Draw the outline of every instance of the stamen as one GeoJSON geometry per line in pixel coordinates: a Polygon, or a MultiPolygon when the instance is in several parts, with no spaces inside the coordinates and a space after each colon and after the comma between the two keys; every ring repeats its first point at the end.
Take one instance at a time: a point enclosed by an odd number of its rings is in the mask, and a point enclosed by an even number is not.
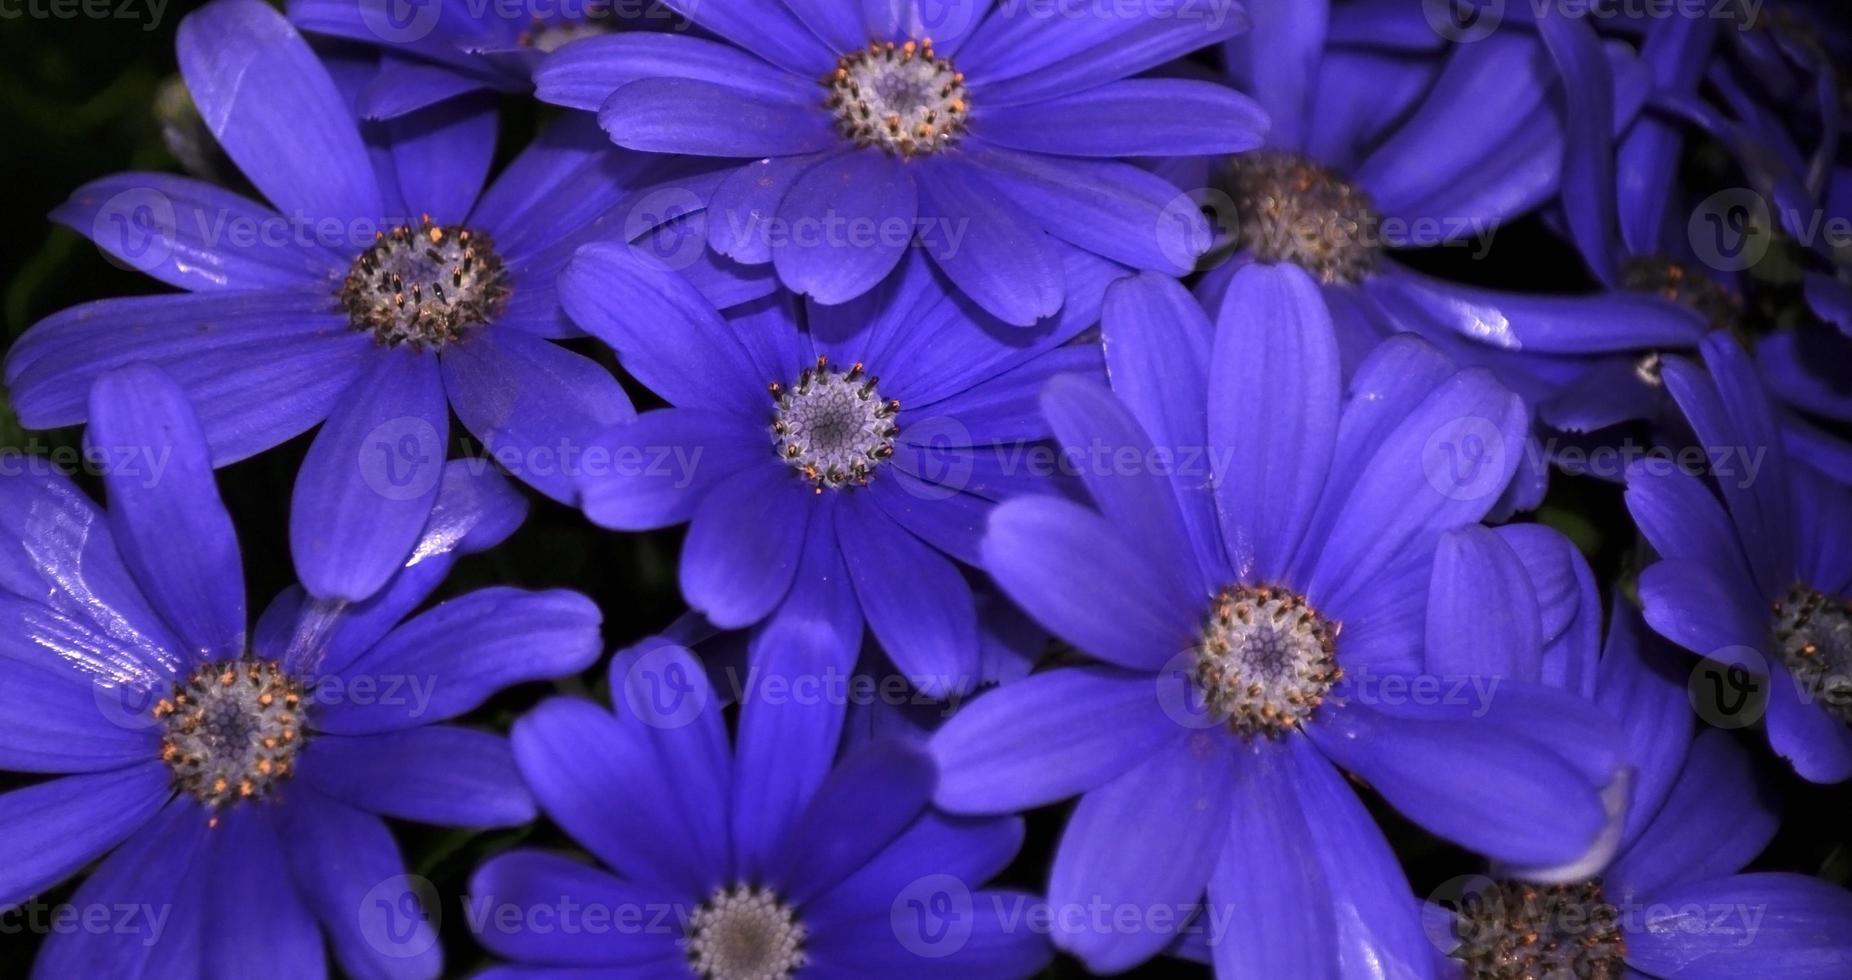
{"type": "Polygon", "coordinates": [[[1625,940],[1619,924],[1619,910],[1607,901],[1599,879],[1572,884],[1546,886],[1503,880],[1464,901],[1457,927],[1461,944],[1451,955],[1462,962],[1468,980],[1537,980],[1560,977],[1582,980],[1617,980],[1624,975],[1625,940]]]}
{"type": "Polygon", "coordinates": [[[1296,264],[1326,284],[1360,282],[1375,270],[1382,246],[1381,219],[1364,191],[1327,168],[1293,154],[1279,151],[1263,151],[1234,156],[1227,177],[1236,213],[1236,241],[1262,262],[1296,264]]]}
{"type": "Polygon", "coordinates": [[[892,456],[899,427],[893,422],[900,408],[899,401],[881,399],[876,387],[878,379],[865,376],[863,364],[856,363],[847,372],[830,369],[826,357],[819,357],[815,367],[802,370],[795,384],[789,387],[773,381],[768,387],[776,405],[771,431],[778,456],[822,493],[826,489],[868,485],[878,467],[892,456]]]}
{"type": "Polygon", "coordinates": [[[215,809],[241,800],[260,799],[294,772],[294,759],[303,742],[301,685],[275,661],[245,658],[204,665],[176,687],[173,696],[157,703],[152,712],[164,727],[161,757],[172,769],[176,786],[215,809]]]}
{"type": "Polygon", "coordinates": [[[1742,297],[1712,277],[1694,273],[1683,264],[1662,256],[1645,256],[1628,259],[1623,268],[1621,278],[1623,288],[1635,292],[1656,295],[1670,302],[1685,306],[1703,316],[1713,330],[1738,330],[1744,310],[1742,297]]]}
{"type": "Polygon", "coordinates": [[[416,228],[405,224],[376,235],[374,244],[357,259],[339,291],[340,302],[356,328],[371,331],[382,345],[438,348],[461,337],[469,328],[488,322],[499,313],[510,292],[508,277],[488,238],[474,231],[435,225],[427,214],[416,228]]]}
{"type": "Polygon", "coordinates": [[[963,75],[947,59],[937,56],[930,38],[902,43],[880,42],[840,58],[836,69],[822,80],[831,93],[824,104],[835,113],[841,133],[859,147],[874,146],[903,157],[936,153],[954,144],[969,124],[970,102],[963,75]]]}
{"type": "Polygon", "coordinates": [[[792,911],[769,889],[739,884],[718,890],[692,914],[685,940],[691,971],[702,980],[788,980],[807,962],[803,947],[808,933],[792,911]]]}
{"type": "Polygon", "coordinates": [[[1773,620],[1772,631],[1774,649],[1787,668],[1824,709],[1844,723],[1852,724],[1852,600],[1828,596],[1806,585],[1796,584],[1772,603],[1773,620]]]}
{"type": "Polygon", "coordinates": [[[605,6],[588,3],[583,16],[576,18],[547,19],[537,16],[532,19],[529,26],[517,36],[516,43],[520,46],[549,54],[574,41],[616,33],[617,28],[612,19],[616,14],[605,6]]]}
{"type": "Polygon", "coordinates": [[[1223,590],[1214,601],[1195,653],[1194,678],[1210,707],[1226,715],[1230,729],[1241,734],[1277,737],[1308,720],[1343,673],[1335,658],[1335,641],[1340,627],[1325,620],[1299,593],[1268,586],[1235,586],[1223,590]]]}

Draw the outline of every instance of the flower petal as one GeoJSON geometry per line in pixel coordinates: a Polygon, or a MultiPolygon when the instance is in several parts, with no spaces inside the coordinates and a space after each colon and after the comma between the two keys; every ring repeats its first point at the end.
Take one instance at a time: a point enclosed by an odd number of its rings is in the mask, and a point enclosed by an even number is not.
{"type": "Polygon", "coordinates": [[[11,907],[55,885],[122,841],[156,814],[172,795],[171,770],[156,758],[133,768],[60,778],[0,794],[0,819],[10,831],[0,839],[0,901],[11,907]]]}
{"type": "Polygon", "coordinates": [[[499,736],[469,729],[436,725],[374,735],[359,736],[319,735],[303,754],[301,777],[330,797],[373,813],[432,824],[466,827],[518,826],[535,819],[534,803],[522,783],[507,741],[499,736]]]}

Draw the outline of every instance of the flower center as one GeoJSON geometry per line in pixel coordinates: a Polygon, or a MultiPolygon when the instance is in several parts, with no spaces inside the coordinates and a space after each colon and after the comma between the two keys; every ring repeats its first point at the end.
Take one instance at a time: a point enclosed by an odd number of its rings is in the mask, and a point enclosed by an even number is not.
{"type": "Polygon", "coordinates": [[[919,41],[881,42],[840,58],[836,69],[823,80],[831,94],[824,104],[834,111],[841,133],[860,147],[875,146],[903,157],[935,153],[955,143],[968,124],[970,102],[963,77],[948,60],[936,55],[930,38],[919,41]]]}
{"type": "Polygon", "coordinates": [[[507,273],[487,238],[466,228],[448,228],[432,223],[427,214],[416,228],[405,224],[376,235],[375,242],[356,261],[340,288],[339,299],[355,328],[372,331],[380,344],[438,348],[459,338],[467,329],[489,321],[499,312],[510,291],[507,273]]]}
{"type": "Polygon", "coordinates": [[[686,935],[686,947],[692,972],[703,980],[787,980],[807,962],[803,947],[808,932],[792,911],[769,889],[739,884],[718,890],[691,915],[686,935]]]}
{"type": "Polygon", "coordinates": [[[1846,723],[1852,724],[1852,601],[1831,597],[1809,587],[1797,583],[1771,604],[1775,620],[1772,629],[1774,648],[1787,668],[1827,711],[1846,723]]]}
{"type": "Polygon", "coordinates": [[[1296,264],[1326,284],[1358,283],[1375,269],[1381,249],[1381,218],[1365,192],[1327,168],[1293,154],[1277,151],[1264,151],[1234,156],[1228,176],[1236,223],[1235,240],[1262,262],[1296,264]]]}
{"type": "Polygon", "coordinates": [[[845,372],[829,368],[826,357],[819,357],[815,367],[803,370],[791,388],[775,382],[768,387],[777,405],[771,429],[776,453],[821,493],[826,489],[868,485],[876,468],[893,454],[898,428],[893,420],[900,409],[899,401],[881,399],[876,389],[878,379],[864,376],[863,364],[857,363],[845,372]]]}
{"type": "Polygon", "coordinates": [[[1218,593],[1195,651],[1193,675],[1209,706],[1226,715],[1231,729],[1240,734],[1276,737],[1308,720],[1343,673],[1336,662],[1334,643],[1340,629],[1316,612],[1302,596],[1288,590],[1266,586],[1235,586],[1218,593]]]}
{"type": "Polygon", "coordinates": [[[1622,270],[1622,284],[1627,290],[1654,295],[1689,308],[1704,317],[1712,329],[1735,329],[1743,312],[1742,298],[1724,285],[1709,276],[1694,273],[1681,263],[1661,256],[1647,256],[1628,259],[1622,270]]]}
{"type": "Polygon", "coordinates": [[[1580,980],[1617,980],[1624,975],[1625,940],[1619,925],[1619,910],[1607,901],[1599,880],[1549,886],[1502,880],[1463,901],[1458,927],[1461,944],[1451,955],[1463,962],[1468,980],[1527,980],[1531,978],[1568,977],[1580,980]]]}
{"type": "Polygon", "coordinates": [[[302,744],[302,686],[275,661],[247,658],[202,665],[152,710],[163,725],[162,758],[172,769],[177,786],[215,809],[239,800],[263,798],[275,785],[291,775],[295,757],[302,744]]]}

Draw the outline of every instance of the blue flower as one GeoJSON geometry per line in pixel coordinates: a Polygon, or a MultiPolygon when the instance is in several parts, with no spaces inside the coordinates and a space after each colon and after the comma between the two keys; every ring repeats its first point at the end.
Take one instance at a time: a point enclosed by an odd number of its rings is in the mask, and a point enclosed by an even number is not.
{"type": "Polygon", "coordinates": [[[698,661],[684,648],[658,644],[636,648],[611,663],[614,712],[586,701],[562,698],[546,702],[516,723],[512,737],[516,761],[545,813],[609,871],[564,856],[524,848],[493,858],[476,872],[466,901],[483,945],[520,966],[491,976],[525,976],[521,968],[590,968],[649,978],[965,977],[988,980],[1033,976],[1050,958],[1046,938],[1019,915],[1034,901],[1025,894],[983,888],[1016,854],[1024,832],[1020,818],[952,818],[928,808],[934,777],[931,759],[904,741],[872,741],[837,754],[838,740],[809,705],[753,699],[742,707],[735,747],[698,661]]]}
{"type": "MultiPolygon", "coordinates": [[[[1417,824],[1527,867],[1582,857],[1610,819],[1600,793],[1614,776],[1579,752],[1592,725],[1573,697],[1540,684],[1501,680],[1492,693],[1469,696],[1475,677],[1498,678],[1497,652],[1475,642],[1500,607],[1428,600],[1442,533],[1478,522],[1513,474],[1528,419],[1520,400],[1481,369],[1459,371],[1418,338],[1392,338],[1363,362],[1343,399],[1337,337],[1312,277],[1291,266],[1252,265],[1233,276],[1214,326],[1180,285],[1148,274],[1110,289],[1102,325],[1112,392],[1081,378],[1051,381],[1041,403],[1061,445],[1076,457],[1097,510],[1056,497],[1018,497],[995,508],[981,550],[986,570],[1033,616],[1100,664],[1048,670],[975,699],[931,739],[942,773],[936,801],[953,812],[1000,813],[1081,795],[1053,862],[1051,906],[1188,907],[1208,891],[1207,921],[1227,927],[1213,947],[1220,976],[1337,976],[1365,963],[1390,975],[1430,959],[1392,851],[1339,770],[1352,771],[1417,824]]],[[[1101,973],[1128,969],[1174,941],[1175,925],[1132,930],[1058,925],[1054,940],[1101,973]]],[[[1436,600],[1466,595],[1451,578],[1432,586],[1436,600]]]]}
{"type": "Polygon", "coordinates": [[[807,305],[786,293],[723,316],[685,281],[622,244],[583,248],[559,279],[560,298],[576,323],[615,348],[626,371],[673,406],[612,429],[600,445],[602,469],[582,481],[582,507],[595,523],[622,531],[691,524],[680,562],[681,590],[694,608],[723,630],[758,626],[752,647],[847,673],[855,663],[866,625],[904,675],[933,697],[968,692],[980,675],[973,591],[958,563],[976,564],[984,517],[996,499],[1045,485],[1054,468],[1038,464],[1034,446],[1048,431],[1033,407],[1041,383],[1062,372],[1099,371],[1099,347],[1066,343],[1094,320],[1101,262],[1074,251],[1075,296],[1062,320],[1033,330],[1010,327],[971,308],[917,255],[885,286],[848,306],[807,305]]]}
{"type": "MultiPolygon", "coordinates": [[[[108,177],[82,188],[54,214],[112,255],[187,293],[99,301],[61,312],[34,326],[8,353],[5,376],[22,424],[44,428],[82,422],[89,382],[110,367],[144,361],[167,368],[197,407],[217,466],[265,451],[323,422],[298,478],[290,536],[301,579],[317,596],[358,600],[372,593],[407,557],[435,501],[453,406],[464,427],[531,484],[556,498],[570,499],[570,478],[549,460],[559,447],[634,414],[617,381],[593,361],[551,342],[572,333],[557,305],[552,281],[574,247],[568,236],[596,234],[599,216],[635,200],[661,166],[613,155],[587,128],[564,125],[546,134],[479,198],[496,139],[493,107],[466,99],[362,131],[334,78],[279,13],[253,0],[221,0],[189,16],[179,29],[179,61],[194,99],[218,140],[275,208],[187,178],[141,172],[108,177]]],[[[719,293],[740,292],[741,282],[715,265],[693,265],[719,293]]]]}
{"type": "Polygon", "coordinates": [[[359,92],[358,109],[367,118],[393,118],[465,94],[487,90],[525,94],[531,91],[533,71],[553,52],[576,41],[629,29],[685,29],[685,21],[659,6],[610,0],[562,0],[556,3],[511,3],[501,0],[290,0],[287,7],[290,20],[303,30],[386,48],[382,71],[359,92]]]}
{"type": "MultiPolygon", "coordinates": [[[[1208,275],[1199,290],[1211,299],[1246,262],[1297,264],[1318,278],[1336,322],[1347,369],[1395,331],[1417,333],[1459,364],[1488,367],[1548,422],[1563,391],[1601,361],[1629,365],[1646,351],[1691,348],[1705,331],[1703,321],[1672,303],[1625,290],[1579,295],[1529,295],[1457,284],[1419,272],[1402,257],[1426,249],[1487,249],[1501,226],[1600,180],[1583,178],[1578,152],[1613,155],[1612,129],[1638,111],[1644,87],[1632,73],[1615,72],[1587,26],[1551,18],[1551,32],[1512,28],[1445,48],[1419,4],[1354,4],[1331,9],[1323,0],[1256,9],[1253,30],[1228,44],[1229,67],[1237,88],[1254,96],[1274,121],[1265,148],[1208,169],[1193,161],[1170,164],[1163,171],[1187,186],[1216,188],[1236,259],[1208,275]]],[[[1572,230],[1584,227],[1584,201],[1569,199],[1572,230]]]]}
{"type": "Polygon", "coordinates": [[[601,125],[619,145],[647,151],[752,160],[719,186],[710,203],[709,241],[718,252],[745,263],[771,263],[787,286],[825,304],[840,304],[865,293],[888,276],[915,241],[960,290],[1007,323],[1027,325],[1056,313],[1066,297],[1057,240],[1138,269],[1187,272],[1206,238],[1200,213],[1174,187],[1122,158],[1237,152],[1255,147],[1266,123],[1249,100],[1213,82],[1175,78],[1128,78],[1233,35],[1246,24],[1242,9],[1229,0],[1176,5],[1161,15],[1143,6],[996,4],[972,0],[847,3],[834,0],[732,0],[726,3],[667,0],[718,39],[638,32],[587,41],[560,52],[537,72],[538,95],[544,101],[598,112],[601,125]]]}
{"type": "Polygon", "coordinates": [[[1843,488],[1806,466],[1788,465],[1776,409],[1747,354],[1727,335],[1715,335],[1702,345],[1705,369],[1682,359],[1665,365],[1665,385],[1684,412],[1713,472],[1714,488],[1698,476],[1647,459],[1629,469],[1627,499],[1632,516],[1661,559],[1642,573],[1639,590],[1647,621],[1659,633],[1688,650],[1723,663],[1739,665],[1768,678],[1766,725],[1771,744],[1803,777],[1822,783],[1852,778],[1852,554],[1843,544],[1852,525],[1852,502],[1843,488]]]}
{"type": "Polygon", "coordinates": [[[239,544],[214,486],[205,434],[178,387],[156,369],[140,365],[104,375],[91,394],[88,450],[103,467],[111,505],[105,514],[60,474],[0,477],[0,767],[55,777],[0,795],[0,904],[13,906],[101,859],[72,901],[80,907],[165,910],[133,930],[53,932],[40,953],[37,976],[324,975],[323,935],[351,976],[436,977],[441,967],[435,936],[421,918],[385,921],[410,892],[403,863],[382,816],[462,827],[515,826],[535,816],[505,739],[447,724],[507,685],[584,670],[599,654],[599,611],[579,594],[492,588],[462,596],[405,620],[435,590],[458,555],[496,545],[524,516],[523,499],[493,472],[475,477],[462,462],[449,469],[416,553],[372,600],[352,605],[314,600],[292,587],[249,626],[239,544]]]}
{"type": "MultiPolygon", "coordinates": [[[[1689,977],[1775,976],[1827,980],[1852,972],[1852,893],[1806,874],[1740,872],[1771,842],[1779,825],[1778,801],[1746,750],[1725,731],[1709,727],[1694,738],[1686,671],[1669,648],[1647,631],[1637,611],[1616,597],[1605,651],[1599,641],[1599,602],[1591,587],[1582,601],[1596,632],[1561,645],[1549,682],[1590,700],[1619,727],[1632,800],[1612,842],[1598,858],[1548,877],[1494,865],[1486,875],[1451,881],[1427,906],[1427,929],[1438,950],[1447,955],[1439,974],[1448,978],[1530,975],[1689,977]]],[[[1582,576],[1588,573],[1578,556],[1572,561],[1582,576]]]]}

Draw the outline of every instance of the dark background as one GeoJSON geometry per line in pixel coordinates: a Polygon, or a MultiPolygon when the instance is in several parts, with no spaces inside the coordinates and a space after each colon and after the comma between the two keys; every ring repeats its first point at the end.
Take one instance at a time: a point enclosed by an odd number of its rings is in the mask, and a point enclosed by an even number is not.
{"type": "MultiPolygon", "coordinates": [[[[181,170],[164,143],[154,106],[158,87],[174,73],[173,31],[192,3],[172,0],[152,24],[146,4],[107,0],[112,16],[59,18],[25,0],[6,0],[0,20],[0,175],[0,350],[39,318],[89,299],[164,291],[167,287],[111,263],[79,235],[45,221],[45,214],[84,182],[124,169],[181,170]]],[[[680,534],[620,535],[598,531],[572,511],[532,495],[531,518],[504,547],[462,561],[438,598],[501,582],[531,588],[570,587],[590,594],[604,610],[607,646],[620,647],[668,625],[683,609],[673,576],[680,534]]],[[[286,534],[289,492],[307,437],[221,471],[219,485],[240,533],[253,612],[293,580],[286,534]]],[[[394,823],[410,871],[432,880],[454,925],[444,931],[449,974],[461,976],[488,962],[456,921],[454,904],[480,860],[520,842],[567,849],[571,843],[543,821],[536,828],[481,834],[394,823]]],[[[1764,768],[1778,775],[1786,798],[1783,830],[1757,867],[1818,874],[1844,884],[1852,874],[1852,786],[1817,788],[1785,775],[1785,767],[1771,757],[1764,768]]],[[[1590,287],[1578,257],[1534,219],[1501,230],[1491,259],[1479,263],[1441,248],[1417,261],[1432,272],[1490,285],[1563,293],[1590,287]]],[[[1635,540],[1616,486],[1558,477],[1545,508],[1535,516],[1564,530],[1587,552],[1604,584],[1627,586],[1637,562],[1635,540]]],[[[1415,828],[1364,792],[1403,858],[1416,894],[1427,894],[1454,876],[1480,870],[1473,858],[1415,828]]],[[[1067,806],[1031,813],[1028,844],[1004,883],[1040,892],[1067,806]]],[[[1799,310],[1789,269],[1777,259],[1761,272],[1771,297],[1755,305],[1755,320],[1766,330],[1799,310]]],[[[78,430],[24,433],[0,404],[0,452],[77,445],[78,430]]],[[[510,691],[466,720],[500,728],[551,691],[545,684],[510,691]]],[[[509,99],[499,155],[509,159],[534,127],[542,111],[526,100],[509,99]]],[[[26,975],[40,937],[0,935],[0,978],[26,975]]],[[[1126,975],[1132,977],[1207,977],[1207,969],[1161,959],[1126,975]]],[[[602,667],[553,687],[603,696],[602,667]]],[[[1063,959],[1046,976],[1086,977],[1076,963],[1063,959]]],[[[69,898],[73,883],[40,897],[52,903],[69,898]]],[[[1716,165],[1715,154],[1694,153],[1693,167],[1716,165]]],[[[0,789],[25,782],[0,774],[0,789]]],[[[1746,740],[1767,755],[1759,735],[1746,740]]],[[[649,396],[631,389],[641,408],[649,396]]]]}

